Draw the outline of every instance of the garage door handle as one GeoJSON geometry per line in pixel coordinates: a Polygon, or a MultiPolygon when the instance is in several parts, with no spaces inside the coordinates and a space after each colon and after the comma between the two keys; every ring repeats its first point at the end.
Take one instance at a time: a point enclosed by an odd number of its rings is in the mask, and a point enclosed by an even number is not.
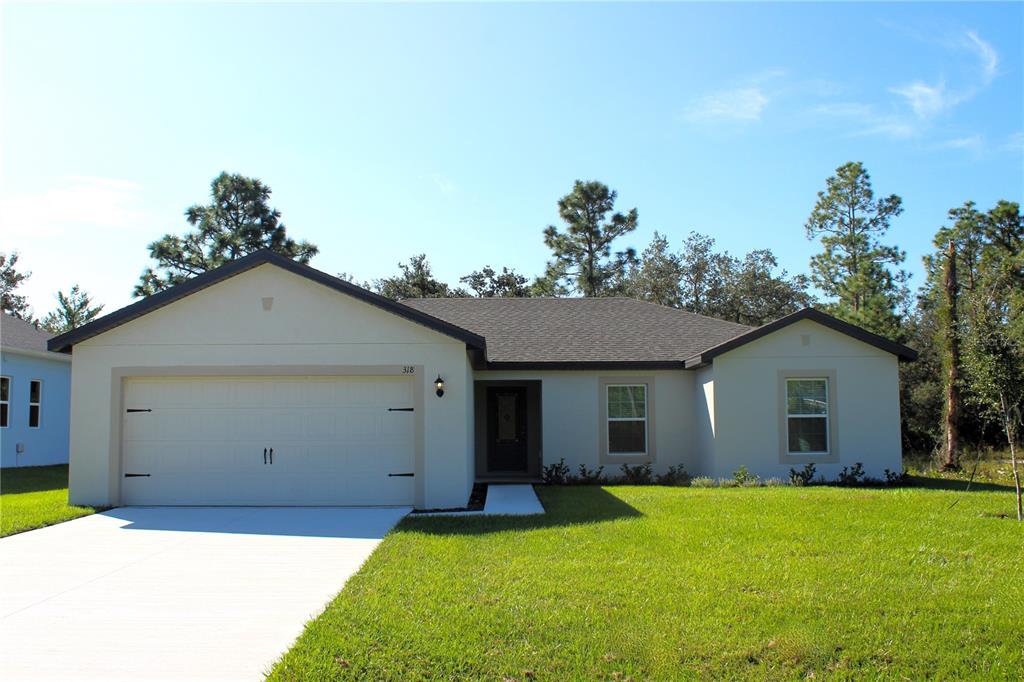
{"type": "Polygon", "coordinates": [[[269,462],[272,466],[273,462],[273,448],[270,448],[269,453],[269,462]]]}
{"type": "Polygon", "coordinates": [[[267,462],[267,455],[268,453],[267,448],[264,448],[263,457],[264,455],[264,463],[266,466],[267,462]]]}
{"type": "Polygon", "coordinates": [[[413,412],[415,408],[409,407],[406,407],[402,408],[388,408],[389,413],[390,412],[413,412]]]}
{"type": "Polygon", "coordinates": [[[410,472],[408,473],[389,473],[388,476],[391,477],[413,477],[414,473],[410,472]]]}
{"type": "Polygon", "coordinates": [[[152,475],[147,473],[143,474],[137,473],[125,473],[124,476],[125,478],[134,477],[149,477],[152,475]]]}
{"type": "Polygon", "coordinates": [[[144,413],[142,412],[148,413],[152,412],[152,409],[129,408],[127,408],[126,411],[128,413],[144,413]]]}

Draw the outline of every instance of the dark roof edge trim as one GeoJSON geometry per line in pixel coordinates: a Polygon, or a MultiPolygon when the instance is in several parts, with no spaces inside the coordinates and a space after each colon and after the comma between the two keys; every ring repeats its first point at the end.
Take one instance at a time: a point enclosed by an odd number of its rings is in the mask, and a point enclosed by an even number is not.
{"type": "Polygon", "coordinates": [[[900,360],[911,361],[917,360],[918,352],[909,347],[868,331],[864,329],[812,308],[805,308],[724,342],[686,360],[685,365],[689,370],[705,366],[711,362],[713,358],[772,333],[801,320],[810,320],[897,356],[900,360]]]}
{"type": "Polygon", "coordinates": [[[486,352],[485,338],[428,314],[391,300],[353,284],[268,250],[261,250],[194,277],[185,282],[143,299],[95,320],[79,328],[50,339],[47,344],[50,351],[70,352],[73,345],[98,335],[229,278],[264,264],[271,264],[421,325],[464,342],[470,347],[486,352]]]}
{"type": "Polygon", "coordinates": [[[565,361],[543,362],[487,362],[485,366],[480,368],[486,371],[537,370],[565,371],[580,370],[632,370],[685,369],[683,361],[565,361]]]}

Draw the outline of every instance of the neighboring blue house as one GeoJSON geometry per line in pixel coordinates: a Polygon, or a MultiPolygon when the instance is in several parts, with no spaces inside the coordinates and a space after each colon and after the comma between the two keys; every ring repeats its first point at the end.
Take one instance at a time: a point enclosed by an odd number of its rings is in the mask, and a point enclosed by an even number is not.
{"type": "Polygon", "coordinates": [[[47,341],[51,335],[18,318],[3,314],[0,320],[0,467],[52,465],[68,462],[71,360],[69,355],[47,351],[47,341]]]}

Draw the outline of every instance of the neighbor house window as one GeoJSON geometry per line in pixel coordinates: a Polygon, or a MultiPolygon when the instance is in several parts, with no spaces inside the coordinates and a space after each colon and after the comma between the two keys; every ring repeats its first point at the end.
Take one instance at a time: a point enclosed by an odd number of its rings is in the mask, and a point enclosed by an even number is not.
{"type": "Polygon", "coordinates": [[[10,394],[10,377],[0,377],[0,428],[8,427],[9,423],[9,418],[10,402],[9,398],[10,394]]]}
{"type": "Polygon", "coordinates": [[[786,414],[788,441],[788,453],[793,454],[829,454],[829,393],[828,378],[786,378],[786,414]]]}
{"type": "Polygon", "coordinates": [[[29,414],[29,427],[36,428],[40,427],[41,407],[41,400],[42,382],[39,380],[31,380],[30,385],[29,414]]]}
{"type": "Polygon", "coordinates": [[[648,451],[648,437],[647,388],[646,384],[624,385],[607,385],[607,413],[608,455],[646,455],[648,451]]]}

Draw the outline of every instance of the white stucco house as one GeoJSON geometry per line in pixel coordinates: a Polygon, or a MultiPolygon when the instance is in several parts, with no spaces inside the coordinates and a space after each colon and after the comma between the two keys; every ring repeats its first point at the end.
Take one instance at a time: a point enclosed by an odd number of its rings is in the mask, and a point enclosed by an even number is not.
{"type": "Polygon", "coordinates": [[[650,463],[656,472],[682,465],[691,475],[728,476],[741,465],[763,477],[787,477],[789,469],[812,461],[826,478],[859,461],[872,477],[901,468],[898,361],[915,359],[915,351],[810,309],[752,328],[629,299],[422,299],[394,302],[322,272],[268,252],[259,251],[50,340],[49,350],[72,354],[70,498],[75,504],[105,505],[413,505],[418,508],[451,508],[465,505],[475,482],[536,481],[544,465],[563,459],[574,469],[581,464],[615,474],[622,463],[650,463]]]}

